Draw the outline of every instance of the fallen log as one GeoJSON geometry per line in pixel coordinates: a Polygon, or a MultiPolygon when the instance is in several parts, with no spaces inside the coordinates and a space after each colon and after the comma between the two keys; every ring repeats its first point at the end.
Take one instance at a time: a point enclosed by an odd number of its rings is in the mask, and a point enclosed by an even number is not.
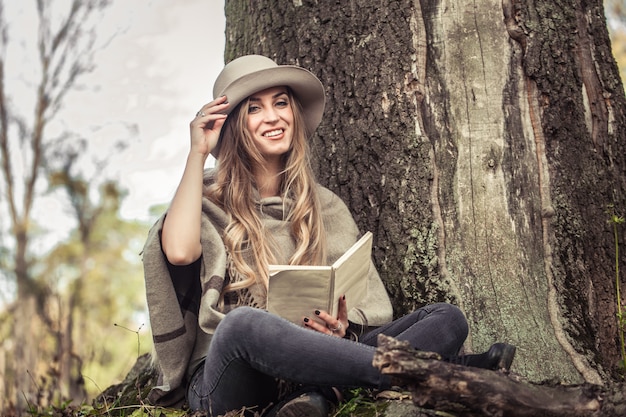
{"type": "Polygon", "coordinates": [[[452,413],[467,417],[626,417],[626,385],[618,383],[602,386],[591,384],[550,386],[545,384],[536,384],[502,371],[492,371],[443,362],[436,353],[416,351],[407,343],[380,334],[373,365],[392,378],[397,384],[407,388],[412,394],[413,403],[419,407],[452,413]]]}

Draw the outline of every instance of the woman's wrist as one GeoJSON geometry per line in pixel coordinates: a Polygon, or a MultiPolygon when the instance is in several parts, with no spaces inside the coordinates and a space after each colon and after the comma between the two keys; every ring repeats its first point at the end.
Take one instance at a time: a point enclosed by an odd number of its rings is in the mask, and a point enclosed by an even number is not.
{"type": "Polygon", "coordinates": [[[190,165],[200,165],[201,168],[204,169],[204,166],[208,157],[209,153],[205,154],[201,152],[195,151],[192,149],[189,153],[187,157],[187,164],[190,165]]]}

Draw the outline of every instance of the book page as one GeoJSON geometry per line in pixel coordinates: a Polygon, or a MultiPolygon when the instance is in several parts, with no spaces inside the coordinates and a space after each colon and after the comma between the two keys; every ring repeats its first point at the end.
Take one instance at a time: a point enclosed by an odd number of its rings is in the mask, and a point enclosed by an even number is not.
{"type": "Polygon", "coordinates": [[[372,240],[373,237],[371,232],[367,232],[355,245],[333,264],[335,271],[335,283],[331,313],[336,318],[339,298],[345,293],[348,311],[366,297],[368,286],[368,275],[371,262],[372,240]]]}
{"type": "Polygon", "coordinates": [[[331,294],[331,282],[332,268],[328,266],[323,267],[301,266],[270,266],[270,273],[267,303],[267,310],[300,325],[305,316],[315,320],[317,316],[313,313],[316,309],[329,311],[330,307],[329,303],[331,294]],[[283,268],[278,270],[275,268],[283,268]]]}

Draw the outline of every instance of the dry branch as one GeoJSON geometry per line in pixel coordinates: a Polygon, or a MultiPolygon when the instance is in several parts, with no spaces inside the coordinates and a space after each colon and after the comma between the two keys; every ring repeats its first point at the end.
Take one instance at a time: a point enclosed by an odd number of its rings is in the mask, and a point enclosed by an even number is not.
{"type": "Polygon", "coordinates": [[[468,367],[440,361],[431,354],[415,350],[406,342],[402,342],[380,334],[373,365],[394,378],[400,385],[405,386],[412,392],[414,405],[455,413],[463,416],[552,417],[617,417],[626,415],[625,384],[616,384],[610,387],[588,384],[574,386],[534,384],[503,372],[468,367]]]}

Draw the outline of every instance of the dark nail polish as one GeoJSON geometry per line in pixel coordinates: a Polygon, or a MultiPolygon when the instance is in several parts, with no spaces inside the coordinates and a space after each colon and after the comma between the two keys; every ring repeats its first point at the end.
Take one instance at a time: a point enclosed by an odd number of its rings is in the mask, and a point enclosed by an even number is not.
{"type": "Polygon", "coordinates": [[[315,310],[315,314],[318,315],[320,315],[320,310],[315,310]]]}
{"type": "Polygon", "coordinates": [[[342,298],[343,298],[344,301],[346,298],[345,293],[342,298]]]}
{"type": "Polygon", "coordinates": [[[305,323],[308,323],[309,322],[309,318],[305,317],[304,320],[305,323]]]}

